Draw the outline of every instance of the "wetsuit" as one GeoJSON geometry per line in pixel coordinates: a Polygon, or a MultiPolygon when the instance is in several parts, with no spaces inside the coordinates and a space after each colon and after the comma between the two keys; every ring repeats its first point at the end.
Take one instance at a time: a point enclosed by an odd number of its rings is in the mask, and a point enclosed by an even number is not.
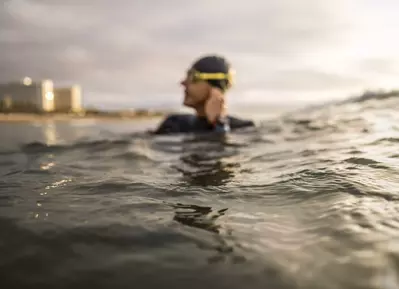
{"type": "Polygon", "coordinates": [[[253,127],[254,125],[253,121],[249,120],[244,120],[229,116],[228,116],[223,119],[219,120],[214,124],[210,124],[206,118],[207,117],[199,117],[195,115],[189,114],[174,114],[167,117],[154,133],[157,134],[185,133],[219,132],[224,133],[233,130],[241,128],[249,127],[253,127]]]}

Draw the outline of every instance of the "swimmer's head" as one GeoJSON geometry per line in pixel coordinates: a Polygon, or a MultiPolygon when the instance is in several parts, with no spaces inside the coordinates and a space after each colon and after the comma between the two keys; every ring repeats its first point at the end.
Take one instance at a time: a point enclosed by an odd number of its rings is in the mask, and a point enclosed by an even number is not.
{"type": "Polygon", "coordinates": [[[215,55],[211,55],[209,56],[205,56],[195,61],[188,71],[186,77],[181,82],[185,90],[184,105],[194,108],[204,106],[210,94],[211,88],[215,87],[219,89],[223,92],[226,92],[232,85],[233,72],[230,65],[225,58],[215,55]]]}

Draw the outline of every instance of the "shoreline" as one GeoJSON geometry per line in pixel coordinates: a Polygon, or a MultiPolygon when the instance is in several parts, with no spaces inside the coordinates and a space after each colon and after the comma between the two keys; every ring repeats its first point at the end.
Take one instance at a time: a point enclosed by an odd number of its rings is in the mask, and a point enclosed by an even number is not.
{"type": "Polygon", "coordinates": [[[60,113],[52,114],[45,114],[23,113],[0,113],[0,123],[31,122],[40,122],[55,121],[59,122],[78,121],[84,120],[97,121],[130,121],[145,120],[158,119],[166,116],[166,114],[134,115],[117,115],[95,114],[80,115],[72,114],[64,114],[60,113]]]}

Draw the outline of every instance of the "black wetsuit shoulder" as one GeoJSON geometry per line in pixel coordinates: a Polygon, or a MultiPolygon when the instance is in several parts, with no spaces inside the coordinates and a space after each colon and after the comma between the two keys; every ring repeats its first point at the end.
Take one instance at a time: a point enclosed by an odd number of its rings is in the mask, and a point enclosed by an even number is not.
{"type": "Polygon", "coordinates": [[[236,129],[254,126],[254,122],[250,120],[243,120],[235,117],[227,116],[225,120],[221,123],[215,126],[209,123],[205,117],[197,117],[196,115],[188,114],[173,114],[168,116],[161,124],[154,133],[157,134],[185,133],[194,133],[209,132],[214,131],[225,132],[236,129]]]}
{"type": "Polygon", "coordinates": [[[250,127],[254,127],[255,125],[255,124],[252,120],[248,120],[242,119],[236,117],[228,116],[228,119],[230,127],[232,130],[237,129],[250,127]]]}
{"type": "Polygon", "coordinates": [[[187,114],[173,114],[168,116],[167,116],[154,133],[158,134],[179,133],[186,133],[191,132],[192,127],[193,125],[192,124],[195,120],[195,116],[187,114]]]}

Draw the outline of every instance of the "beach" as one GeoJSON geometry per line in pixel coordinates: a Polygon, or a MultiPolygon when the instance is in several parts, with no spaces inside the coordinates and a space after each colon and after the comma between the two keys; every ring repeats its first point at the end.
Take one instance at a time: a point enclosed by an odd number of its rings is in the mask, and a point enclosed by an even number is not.
{"type": "Polygon", "coordinates": [[[134,120],[145,120],[164,117],[167,114],[161,113],[141,113],[133,114],[135,113],[127,114],[115,113],[81,114],[55,113],[42,114],[30,113],[0,113],[0,122],[35,122],[58,121],[85,120],[117,121],[125,120],[129,121],[134,120]]]}

